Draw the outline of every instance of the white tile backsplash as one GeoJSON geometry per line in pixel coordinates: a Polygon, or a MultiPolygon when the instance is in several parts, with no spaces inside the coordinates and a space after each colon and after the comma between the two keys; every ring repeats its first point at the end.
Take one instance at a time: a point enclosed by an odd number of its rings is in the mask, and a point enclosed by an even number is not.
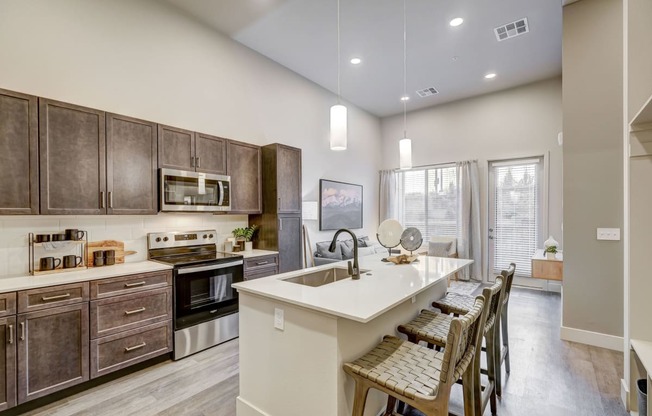
{"type": "MultiPolygon", "coordinates": [[[[223,247],[223,241],[230,237],[233,229],[246,226],[248,222],[247,215],[221,215],[185,213],[181,214],[162,213],[155,216],[0,216],[0,277],[24,274],[28,274],[28,233],[51,233],[71,228],[75,228],[87,231],[89,241],[113,239],[125,242],[125,250],[135,250],[137,254],[126,257],[127,262],[146,260],[147,255],[146,233],[166,231],[188,231],[208,229],[216,230],[218,237],[218,248],[223,247]]],[[[59,257],[66,253],[52,254],[59,257]]]]}

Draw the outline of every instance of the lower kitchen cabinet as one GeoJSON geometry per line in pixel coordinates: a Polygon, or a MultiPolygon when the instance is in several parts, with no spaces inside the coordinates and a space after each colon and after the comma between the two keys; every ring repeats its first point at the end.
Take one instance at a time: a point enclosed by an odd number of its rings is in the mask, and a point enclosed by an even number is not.
{"type": "Polygon", "coordinates": [[[0,318],[0,411],[13,407],[16,403],[16,343],[15,336],[16,316],[0,318]]]}
{"type": "Polygon", "coordinates": [[[273,275],[278,274],[278,270],[279,258],[277,254],[272,255],[260,256],[247,259],[244,262],[244,280],[252,280],[273,275]]]}
{"type": "Polygon", "coordinates": [[[17,379],[19,404],[35,399],[83,382],[89,379],[89,317],[88,302],[17,315],[17,379]]]}

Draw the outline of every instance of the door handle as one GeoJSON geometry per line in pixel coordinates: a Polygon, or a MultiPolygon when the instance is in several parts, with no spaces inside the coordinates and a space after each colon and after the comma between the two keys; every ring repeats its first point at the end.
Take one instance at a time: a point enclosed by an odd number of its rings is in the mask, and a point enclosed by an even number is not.
{"type": "Polygon", "coordinates": [[[492,236],[487,237],[491,240],[495,238],[492,236]]]}
{"type": "Polygon", "coordinates": [[[20,340],[23,341],[25,340],[25,323],[23,322],[20,323],[21,333],[20,340]]]}
{"type": "Polygon", "coordinates": [[[8,340],[9,344],[13,344],[14,342],[13,325],[9,324],[11,325],[8,325],[8,329],[9,333],[8,340]]]}
{"type": "Polygon", "coordinates": [[[195,158],[193,155],[191,158],[191,167],[195,167],[195,158]]]}
{"type": "Polygon", "coordinates": [[[108,193],[108,208],[113,208],[113,193],[114,192],[110,191],[108,193]]]}
{"type": "Polygon", "coordinates": [[[100,207],[101,209],[105,208],[105,202],[104,195],[104,191],[101,191],[100,194],[100,207]]]}
{"type": "Polygon", "coordinates": [[[283,229],[283,223],[282,218],[279,218],[279,231],[282,231],[283,229]]]}
{"type": "Polygon", "coordinates": [[[493,232],[495,230],[493,228],[489,228],[488,230],[489,232],[493,232]]]}
{"type": "Polygon", "coordinates": [[[201,157],[196,157],[196,166],[198,169],[201,165],[201,157]]]}

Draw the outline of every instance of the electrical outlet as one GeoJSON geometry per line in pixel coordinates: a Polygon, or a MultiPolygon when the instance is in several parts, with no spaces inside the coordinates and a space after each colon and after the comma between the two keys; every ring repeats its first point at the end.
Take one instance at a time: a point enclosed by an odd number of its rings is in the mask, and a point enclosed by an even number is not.
{"type": "Polygon", "coordinates": [[[284,330],[284,310],[279,308],[275,308],[274,312],[274,327],[282,331],[284,330]]]}
{"type": "Polygon", "coordinates": [[[620,239],[620,229],[618,228],[598,228],[597,231],[597,238],[598,240],[602,240],[619,241],[620,239]]]}

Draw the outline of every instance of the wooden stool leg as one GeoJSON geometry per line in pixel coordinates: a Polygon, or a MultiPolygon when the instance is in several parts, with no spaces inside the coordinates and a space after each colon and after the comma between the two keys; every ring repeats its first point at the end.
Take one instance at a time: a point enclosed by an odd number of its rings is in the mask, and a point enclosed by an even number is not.
{"type": "MultiPolygon", "coordinates": [[[[471,380],[472,384],[473,397],[472,408],[473,414],[478,415],[483,415],[482,397],[481,368],[481,351],[477,351],[471,364],[473,368],[471,380]]],[[[465,405],[465,415],[467,414],[467,410],[465,405]]]]}
{"type": "Polygon", "coordinates": [[[476,378],[479,378],[479,366],[477,369],[477,376],[476,373],[476,357],[474,357],[473,361],[464,373],[462,379],[463,394],[464,412],[464,416],[469,416],[480,415],[477,412],[477,399],[482,396],[477,396],[476,378]]]}
{"type": "Polygon", "coordinates": [[[496,322],[496,324],[492,332],[493,351],[495,370],[495,392],[497,396],[502,397],[502,376],[501,357],[501,353],[500,330],[496,322]]]}
{"type": "Polygon", "coordinates": [[[356,380],[355,389],[354,403],[353,407],[352,416],[363,416],[366,401],[368,393],[370,387],[364,380],[356,380]]]}
{"type": "Polygon", "coordinates": [[[396,406],[397,400],[396,398],[390,395],[388,395],[388,397],[386,409],[384,416],[391,416],[395,413],[394,412],[396,406]]]}
{"type": "MultiPolygon", "coordinates": [[[[503,305],[503,309],[501,314],[501,318],[502,340],[503,347],[506,351],[505,356],[505,369],[506,373],[510,373],[509,347],[508,324],[508,303],[503,305]]],[[[502,357],[502,351],[501,354],[502,357]]]]}
{"type": "MultiPolygon", "coordinates": [[[[497,329],[494,325],[494,328],[490,330],[485,339],[486,343],[486,352],[487,370],[489,382],[486,388],[490,389],[489,395],[490,399],[491,414],[495,416],[497,411],[496,392],[496,374],[497,366],[495,361],[494,340],[493,341],[494,331],[497,329]]],[[[500,369],[499,364],[498,362],[498,369],[500,369]]]]}

